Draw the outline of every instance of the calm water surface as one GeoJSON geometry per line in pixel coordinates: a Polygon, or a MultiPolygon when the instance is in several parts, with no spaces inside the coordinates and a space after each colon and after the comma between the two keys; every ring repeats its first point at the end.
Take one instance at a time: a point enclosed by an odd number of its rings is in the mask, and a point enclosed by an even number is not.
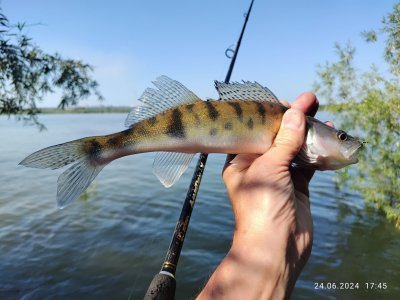
{"type": "MultiPolygon", "coordinates": [[[[68,115],[45,115],[40,117],[49,129],[41,134],[33,127],[27,127],[6,118],[0,119],[0,299],[129,299],[141,299],[154,275],[159,271],[172,235],[191,176],[193,166],[173,188],[165,189],[151,173],[153,154],[145,154],[124,158],[112,163],[101,172],[86,199],[76,202],[61,211],[57,209],[55,199],[57,177],[62,171],[31,169],[16,165],[27,155],[43,147],[89,135],[109,133],[123,129],[125,114],[72,114],[68,115]]],[[[350,191],[337,188],[333,180],[334,172],[319,172],[314,178],[311,186],[312,208],[314,219],[315,235],[312,255],[296,286],[292,299],[400,299],[400,234],[380,216],[365,210],[361,198],[350,191]],[[358,283],[360,288],[353,290],[315,290],[315,283],[340,283],[358,283]],[[365,290],[368,282],[388,284],[386,290],[365,290]]],[[[176,299],[189,299],[194,297],[229,249],[233,223],[231,210],[220,174],[225,155],[210,155],[178,267],[176,299]]]]}

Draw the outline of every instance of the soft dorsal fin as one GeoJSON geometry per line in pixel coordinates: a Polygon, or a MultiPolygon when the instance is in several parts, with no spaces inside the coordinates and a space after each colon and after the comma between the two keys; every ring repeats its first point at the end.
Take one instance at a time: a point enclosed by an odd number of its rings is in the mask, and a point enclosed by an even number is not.
{"type": "Polygon", "coordinates": [[[134,124],[145,119],[155,115],[169,108],[185,103],[192,103],[201,100],[192,92],[179,82],[166,76],[159,76],[154,83],[157,89],[151,88],[147,88],[138,100],[144,104],[140,106],[134,107],[128,115],[125,122],[125,126],[130,127],[134,124]]]}
{"type": "Polygon", "coordinates": [[[168,188],[175,184],[188,167],[195,154],[189,153],[163,152],[158,152],[154,160],[153,165],[153,172],[163,185],[168,188]]]}
{"type": "Polygon", "coordinates": [[[249,100],[268,101],[278,103],[280,103],[276,96],[267,88],[263,86],[256,82],[245,81],[242,83],[227,83],[215,81],[215,88],[217,89],[219,96],[221,100],[249,100]]]}

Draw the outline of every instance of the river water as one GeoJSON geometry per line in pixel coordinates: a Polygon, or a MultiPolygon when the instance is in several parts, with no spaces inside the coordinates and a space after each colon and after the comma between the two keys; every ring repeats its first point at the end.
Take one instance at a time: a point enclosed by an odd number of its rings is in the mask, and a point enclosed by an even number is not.
{"type": "MultiPolygon", "coordinates": [[[[123,158],[112,163],[101,172],[86,197],[61,210],[57,209],[55,200],[57,176],[63,171],[31,169],[16,165],[28,154],[44,147],[89,135],[106,134],[123,129],[125,114],[69,114],[65,115],[44,115],[39,118],[49,129],[41,133],[34,127],[27,127],[3,117],[0,120],[0,299],[141,299],[154,275],[159,271],[169,244],[191,176],[194,164],[174,187],[166,190],[151,173],[153,154],[144,154],[123,158]]],[[[314,243],[311,257],[296,285],[292,299],[400,299],[400,232],[387,223],[383,217],[365,209],[361,198],[350,190],[336,188],[333,172],[318,172],[311,183],[311,197],[315,231],[314,243]]],[[[232,214],[220,173],[225,159],[225,155],[210,155],[178,266],[176,299],[193,299],[229,249],[233,225],[232,214]]]]}

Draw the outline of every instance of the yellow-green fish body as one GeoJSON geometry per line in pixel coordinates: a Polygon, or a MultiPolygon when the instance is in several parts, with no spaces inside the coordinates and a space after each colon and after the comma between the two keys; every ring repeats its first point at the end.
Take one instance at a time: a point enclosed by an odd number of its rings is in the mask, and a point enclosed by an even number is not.
{"type": "MultiPolygon", "coordinates": [[[[130,128],[111,135],[89,137],[49,147],[34,153],[23,160],[21,164],[30,167],[55,169],[71,164],[73,165],[59,176],[57,196],[59,206],[62,207],[80,196],[105,165],[114,160],[123,156],[147,152],[158,152],[153,167],[153,172],[166,187],[173,185],[187,168],[195,153],[239,153],[262,154],[269,149],[280,127],[282,117],[287,108],[281,104],[269,90],[256,83],[228,84],[216,82],[216,87],[221,99],[204,101],[200,99],[178,82],[162,75],[154,84],[158,89],[148,88],[139,100],[143,102],[142,106],[133,108],[125,123],[130,128]]],[[[308,133],[302,149],[294,162],[295,165],[321,170],[337,169],[357,161],[355,154],[361,143],[345,133],[334,129],[311,117],[307,117],[308,133]]]]}
{"type": "Polygon", "coordinates": [[[191,153],[264,153],[270,146],[279,129],[282,117],[286,107],[274,103],[258,101],[242,101],[238,100],[222,101],[199,101],[189,104],[184,104],[174,107],[135,124],[130,128],[124,131],[109,135],[86,138],[82,144],[82,152],[101,163],[108,162],[122,156],[146,152],[152,152],[165,151],[191,153]]]}

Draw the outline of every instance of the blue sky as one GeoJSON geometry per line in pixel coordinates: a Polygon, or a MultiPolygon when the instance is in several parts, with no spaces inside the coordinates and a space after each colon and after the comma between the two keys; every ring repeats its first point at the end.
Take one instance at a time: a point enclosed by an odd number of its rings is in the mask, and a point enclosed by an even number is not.
{"type": "MultiPolygon", "coordinates": [[[[216,93],[213,86],[213,80],[223,80],[230,61],[224,55],[225,49],[236,42],[250,1],[207,0],[199,1],[170,0],[118,1],[71,0],[67,1],[41,0],[1,0],[1,7],[12,23],[23,21],[29,24],[41,24],[27,28],[29,35],[47,52],[58,52],[67,58],[81,58],[95,67],[94,77],[100,83],[100,90],[105,97],[104,105],[137,105],[136,100],[158,75],[167,75],[181,82],[202,98],[216,98],[216,93]]],[[[366,69],[375,62],[383,71],[386,67],[382,60],[383,40],[371,45],[363,42],[360,31],[381,28],[381,18],[389,12],[397,1],[359,0],[295,0],[277,1],[256,0],[254,5],[232,77],[235,81],[244,80],[257,81],[271,89],[279,98],[291,101],[300,93],[311,89],[315,78],[317,64],[335,60],[333,43],[338,42],[343,44],[350,40],[357,49],[356,62],[359,68],[366,69]]],[[[47,98],[41,106],[57,106],[57,97],[53,96],[47,98]]],[[[87,105],[97,104],[92,98],[81,103],[87,105]]]]}

